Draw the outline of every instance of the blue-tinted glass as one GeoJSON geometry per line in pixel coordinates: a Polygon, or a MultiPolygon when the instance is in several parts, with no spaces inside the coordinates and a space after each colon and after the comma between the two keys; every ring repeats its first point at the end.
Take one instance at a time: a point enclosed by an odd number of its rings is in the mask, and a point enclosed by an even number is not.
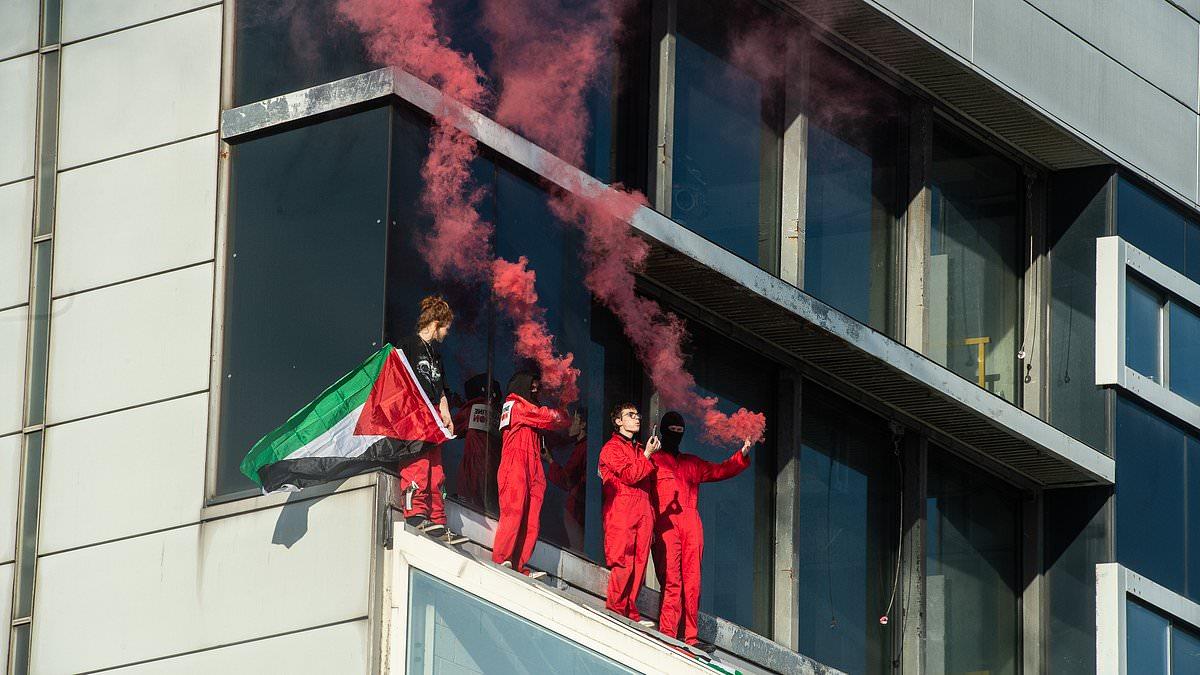
{"type": "Polygon", "coordinates": [[[1126,365],[1157,382],[1161,382],[1161,309],[1163,301],[1159,293],[1137,280],[1131,278],[1127,280],[1126,293],[1126,318],[1125,337],[1126,365]]]}
{"type": "Polygon", "coordinates": [[[892,629],[879,624],[879,617],[887,605],[895,570],[895,555],[899,513],[898,486],[900,466],[892,453],[892,439],[885,422],[866,412],[839,402],[833,394],[806,382],[803,401],[801,475],[797,512],[800,523],[798,588],[799,598],[799,652],[847,673],[890,673],[892,629]]]}
{"type": "Polygon", "coordinates": [[[1200,224],[1193,222],[1189,222],[1186,231],[1186,264],[1184,274],[1194,281],[1200,282],[1200,224]]]}
{"type": "Polygon", "coordinates": [[[1020,348],[1021,254],[1018,245],[1022,231],[1020,177],[1017,165],[944,126],[936,125],[934,133],[932,177],[934,206],[931,232],[926,323],[928,333],[927,356],[961,376],[1010,401],[1016,401],[1019,392],[1016,355],[1020,348]]]}
{"type": "Polygon", "coordinates": [[[1200,675],[1200,637],[1188,630],[1183,629],[1177,625],[1173,625],[1171,629],[1171,675],[1200,675]]]}
{"type": "Polygon", "coordinates": [[[249,141],[235,146],[231,182],[221,414],[217,491],[222,494],[253,486],[237,469],[250,447],[373,352],[381,345],[388,204],[389,109],[377,109],[249,141]]]}
{"type": "Polygon", "coordinates": [[[723,23],[714,23],[710,8],[682,8],[677,42],[672,164],[671,217],[727,250],[771,270],[778,252],[759,246],[774,241],[779,226],[770,224],[777,214],[764,212],[768,202],[761,197],[776,162],[778,138],[769,121],[768,88],[751,74],[739,69],[724,54],[727,45],[723,23]]]}
{"type": "Polygon", "coordinates": [[[1077,488],[1047,490],[1044,494],[1043,522],[1044,532],[1044,575],[1047,613],[1046,630],[1043,640],[1046,649],[1047,673],[1095,673],[1096,643],[1096,595],[1095,568],[1098,563],[1112,562],[1108,547],[1109,531],[1107,504],[1112,490],[1106,487],[1081,487],[1077,488]]]}
{"type": "Polygon", "coordinates": [[[1126,604],[1126,646],[1127,672],[1142,675],[1168,675],[1168,639],[1169,623],[1168,619],[1135,601],[1129,598],[1126,604]]]}
{"type": "Polygon", "coordinates": [[[1185,230],[1187,223],[1179,213],[1123,177],[1118,180],[1117,197],[1117,232],[1126,241],[1167,265],[1181,272],[1185,272],[1185,230]]]}
{"type": "Polygon", "coordinates": [[[1200,404],[1200,315],[1193,307],[1181,302],[1173,301],[1170,305],[1169,313],[1170,351],[1169,359],[1170,369],[1170,389],[1191,401],[1200,404]]]}
{"type": "Polygon", "coordinates": [[[945,456],[931,453],[928,472],[927,521],[930,525],[926,540],[926,657],[934,671],[949,673],[986,672],[997,674],[1017,673],[1018,667],[1018,503],[1012,494],[994,485],[976,469],[945,456]]]}
{"type": "Polygon", "coordinates": [[[1182,431],[1145,408],[1123,397],[1118,398],[1116,426],[1116,542],[1117,562],[1181,594],[1185,592],[1185,461],[1186,437],[1182,431]]]}
{"type": "Polygon", "coordinates": [[[813,81],[809,89],[811,101],[808,106],[807,184],[805,200],[804,290],[864,323],[884,332],[889,328],[893,294],[892,235],[895,218],[898,128],[896,102],[887,87],[825,48],[813,49],[811,68],[813,81]],[[856,115],[845,115],[844,92],[854,92],[859,109],[856,115]]]}
{"type": "Polygon", "coordinates": [[[1190,434],[1187,438],[1186,458],[1187,464],[1187,482],[1186,486],[1187,500],[1188,527],[1187,538],[1187,571],[1188,583],[1185,595],[1194,601],[1200,602],[1200,518],[1195,514],[1200,514],[1200,440],[1190,434]]]}
{"type": "Polygon", "coordinates": [[[410,574],[408,618],[408,655],[407,672],[445,674],[485,673],[498,675],[535,673],[600,674],[635,672],[606,657],[497,606],[415,569],[410,574]]]}

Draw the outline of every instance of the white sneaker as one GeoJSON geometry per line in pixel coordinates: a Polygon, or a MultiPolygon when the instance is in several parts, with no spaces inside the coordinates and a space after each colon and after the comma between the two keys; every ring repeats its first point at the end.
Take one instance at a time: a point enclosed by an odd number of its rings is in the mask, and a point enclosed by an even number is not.
{"type": "Polygon", "coordinates": [[[535,570],[530,570],[528,577],[532,580],[540,579],[548,575],[545,571],[535,570]]]}
{"type": "Polygon", "coordinates": [[[654,629],[658,625],[654,621],[647,619],[640,619],[637,623],[644,627],[648,629],[654,629]]]}
{"type": "Polygon", "coordinates": [[[437,536],[443,533],[446,529],[445,525],[430,521],[421,528],[423,532],[431,536],[437,536]]]}
{"type": "Polygon", "coordinates": [[[499,566],[510,569],[513,567],[511,561],[506,560],[499,564],[501,565],[499,566]]]}

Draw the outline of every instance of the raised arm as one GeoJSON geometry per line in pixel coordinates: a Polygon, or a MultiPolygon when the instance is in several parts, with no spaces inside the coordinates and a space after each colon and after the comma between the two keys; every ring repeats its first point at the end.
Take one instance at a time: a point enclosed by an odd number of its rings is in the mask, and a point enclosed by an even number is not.
{"type": "Polygon", "coordinates": [[[727,479],[736,476],[749,466],[750,460],[748,453],[739,448],[731,457],[720,463],[714,463],[698,458],[692,458],[697,468],[698,482],[713,482],[727,479]]]}
{"type": "Polygon", "coordinates": [[[512,418],[510,422],[511,426],[525,425],[541,431],[553,431],[565,428],[571,423],[567,414],[563,411],[541,406],[536,406],[526,403],[518,403],[512,410],[512,418]]]}

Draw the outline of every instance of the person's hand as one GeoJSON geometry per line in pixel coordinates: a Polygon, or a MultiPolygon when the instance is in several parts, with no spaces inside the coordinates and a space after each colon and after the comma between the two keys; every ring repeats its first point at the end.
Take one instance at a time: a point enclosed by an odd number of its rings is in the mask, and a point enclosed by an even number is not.
{"type": "Polygon", "coordinates": [[[644,454],[648,458],[655,453],[658,452],[661,447],[661,440],[656,436],[652,436],[648,441],[645,448],[644,454]]]}
{"type": "Polygon", "coordinates": [[[443,423],[449,430],[451,435],[455,435],[453,420],[451,415],[445,409],[440,411],[440,416],[443,423]]]}
{"type": "Polygon", "coordinates": [[[742,446],[740,450],[743,456],[748,455],[751,447],[753,444],[751,439],[745,439],[742,446]]]}

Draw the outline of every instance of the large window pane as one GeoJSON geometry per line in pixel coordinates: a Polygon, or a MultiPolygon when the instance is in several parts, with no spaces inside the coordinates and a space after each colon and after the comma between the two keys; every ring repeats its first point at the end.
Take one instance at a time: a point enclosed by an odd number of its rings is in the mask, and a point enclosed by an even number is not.
{"type": "Polygon", "coordinates": [[[1127,672],[1142,675],[1168,675],[1168,653],[1169,619],[1130,598],[1126,602],[1126,644],[1127,672]]]}
{"type": "Polygon", "coordinates": [[[1181,395],[1194,403],[1200,404],[1200,314],[1192,307],[1184,303],[1173,300],[1170,305],[1169,318],[1170,352],[1169,356],[1170,370],[1169,386],[1172,391],[1181,395]]]}
{"type": "Polygon", "coordinates": [[[1122,176],[1118,182],[1116,200],[1117,220],[1117,233],[1128,242],[1167,265],[1181,272],[1185,271],[1186,229],[1188,224],[1181,214],[1122,176]]]}
{"type": "Polygon", "coordinates": [[[716,11],[707,0],[693,0],[680,3],[676,58],[673,132],[671,217],[728,250],[773,272],[777,264],[778,221],[776,204],[779,139],[776,107],[768,84],[734,65],[728,55],[729,19],[751,8],[740,2],[737,13],[727,6],[716,11]]]}
{"type": "Polygon", "coordinates": [[[1018,401],[1018,367],[1016,355],[1020,347],[1021,258],[1018,243],[1022,238],[1020,173],[1016,165],[942,125],[936,125],[934,135],[932,177],[933,188],[926,321],[929,357],[965,378],[1010,401],[1018,401]]]}
{"type": "Polygon", "coordinates": [[[1171,675],[1200,675],[1200,635],[1174,624],[1171,629],[1171,675]]]}
{"type": "Polygon", "coordinates": [[[956,673],[987,672],[997,675],[1016,673],[1019,669],[1018,614],[1019,504],[1015,496],[968,466],[942,454],[931,454],[928,469],[926,579],[927,660],[934,672],[956,673]]]}
{"type": "Polygon", "coordinates": [[[805,112],[808,119],[804,281],[804,290],[864,323],[887,333],[892,330],[894,286],[894,242],[897,202],[897,162],[899,155],[899,104],[888,87],[824,46],[813,46],[809,68],[811,73],[805,112]],[[854,92],[856,114],[845,115],[844,92],[854,92]]]}
{"type": "Polygon", "coordinates": [[[1111,531],[1108,504],[1112,489],[1100,486],[1049,490],[1044,493],[1043,521],[1044,535],[1044,591],[1046,595],[1046,629],[1043,639],[1046,650],[1046,673],[1095,673],[1096,643],[1096,591],[1095,570],[1097,564],[1112,562],[1109,543],[1111,531]]]}
{"type": "Polygon", "coordinates": [[[418,570],[410,572],[407,649],[408,655],[407,672],[455,675],[478,673],[493,675],[539,673],[588,674],[629,673],[635,672],[610,659],[527,620],[418,570]]]}
{"type": "Polygon", "coordinates": [[[880,626],[879,617],[887,605],[895,574],[895,558],[900,514],[898,494],[901,467],[893,452],[891,433],[884,421],[837,398],[833,393],[805,383],[802,420],[801,477],[797,512],[800,523],[798,591],[799,595],[799,652],[847,673],[890,673],[892,627],[880,626]]]}
{"type": "Polygon", "coordinates": [[[229,223],[217,493],[226,493],[254,486],[237,467],[254,442],[277,426],[379,347],[382,331],[385,243],[387,214],[389,109],[377,109],[237,144],[233,150],[229,223]]]}
{"type": "Polygon", "coordinates": [[[1157,382],[1161,382],[1161,312],[1163,301],[1162,296],[1149,286],[1132,277],[1127,280],[1126,293],[1126,312],[1125,339],[1126,365],[1157,382]]]}

